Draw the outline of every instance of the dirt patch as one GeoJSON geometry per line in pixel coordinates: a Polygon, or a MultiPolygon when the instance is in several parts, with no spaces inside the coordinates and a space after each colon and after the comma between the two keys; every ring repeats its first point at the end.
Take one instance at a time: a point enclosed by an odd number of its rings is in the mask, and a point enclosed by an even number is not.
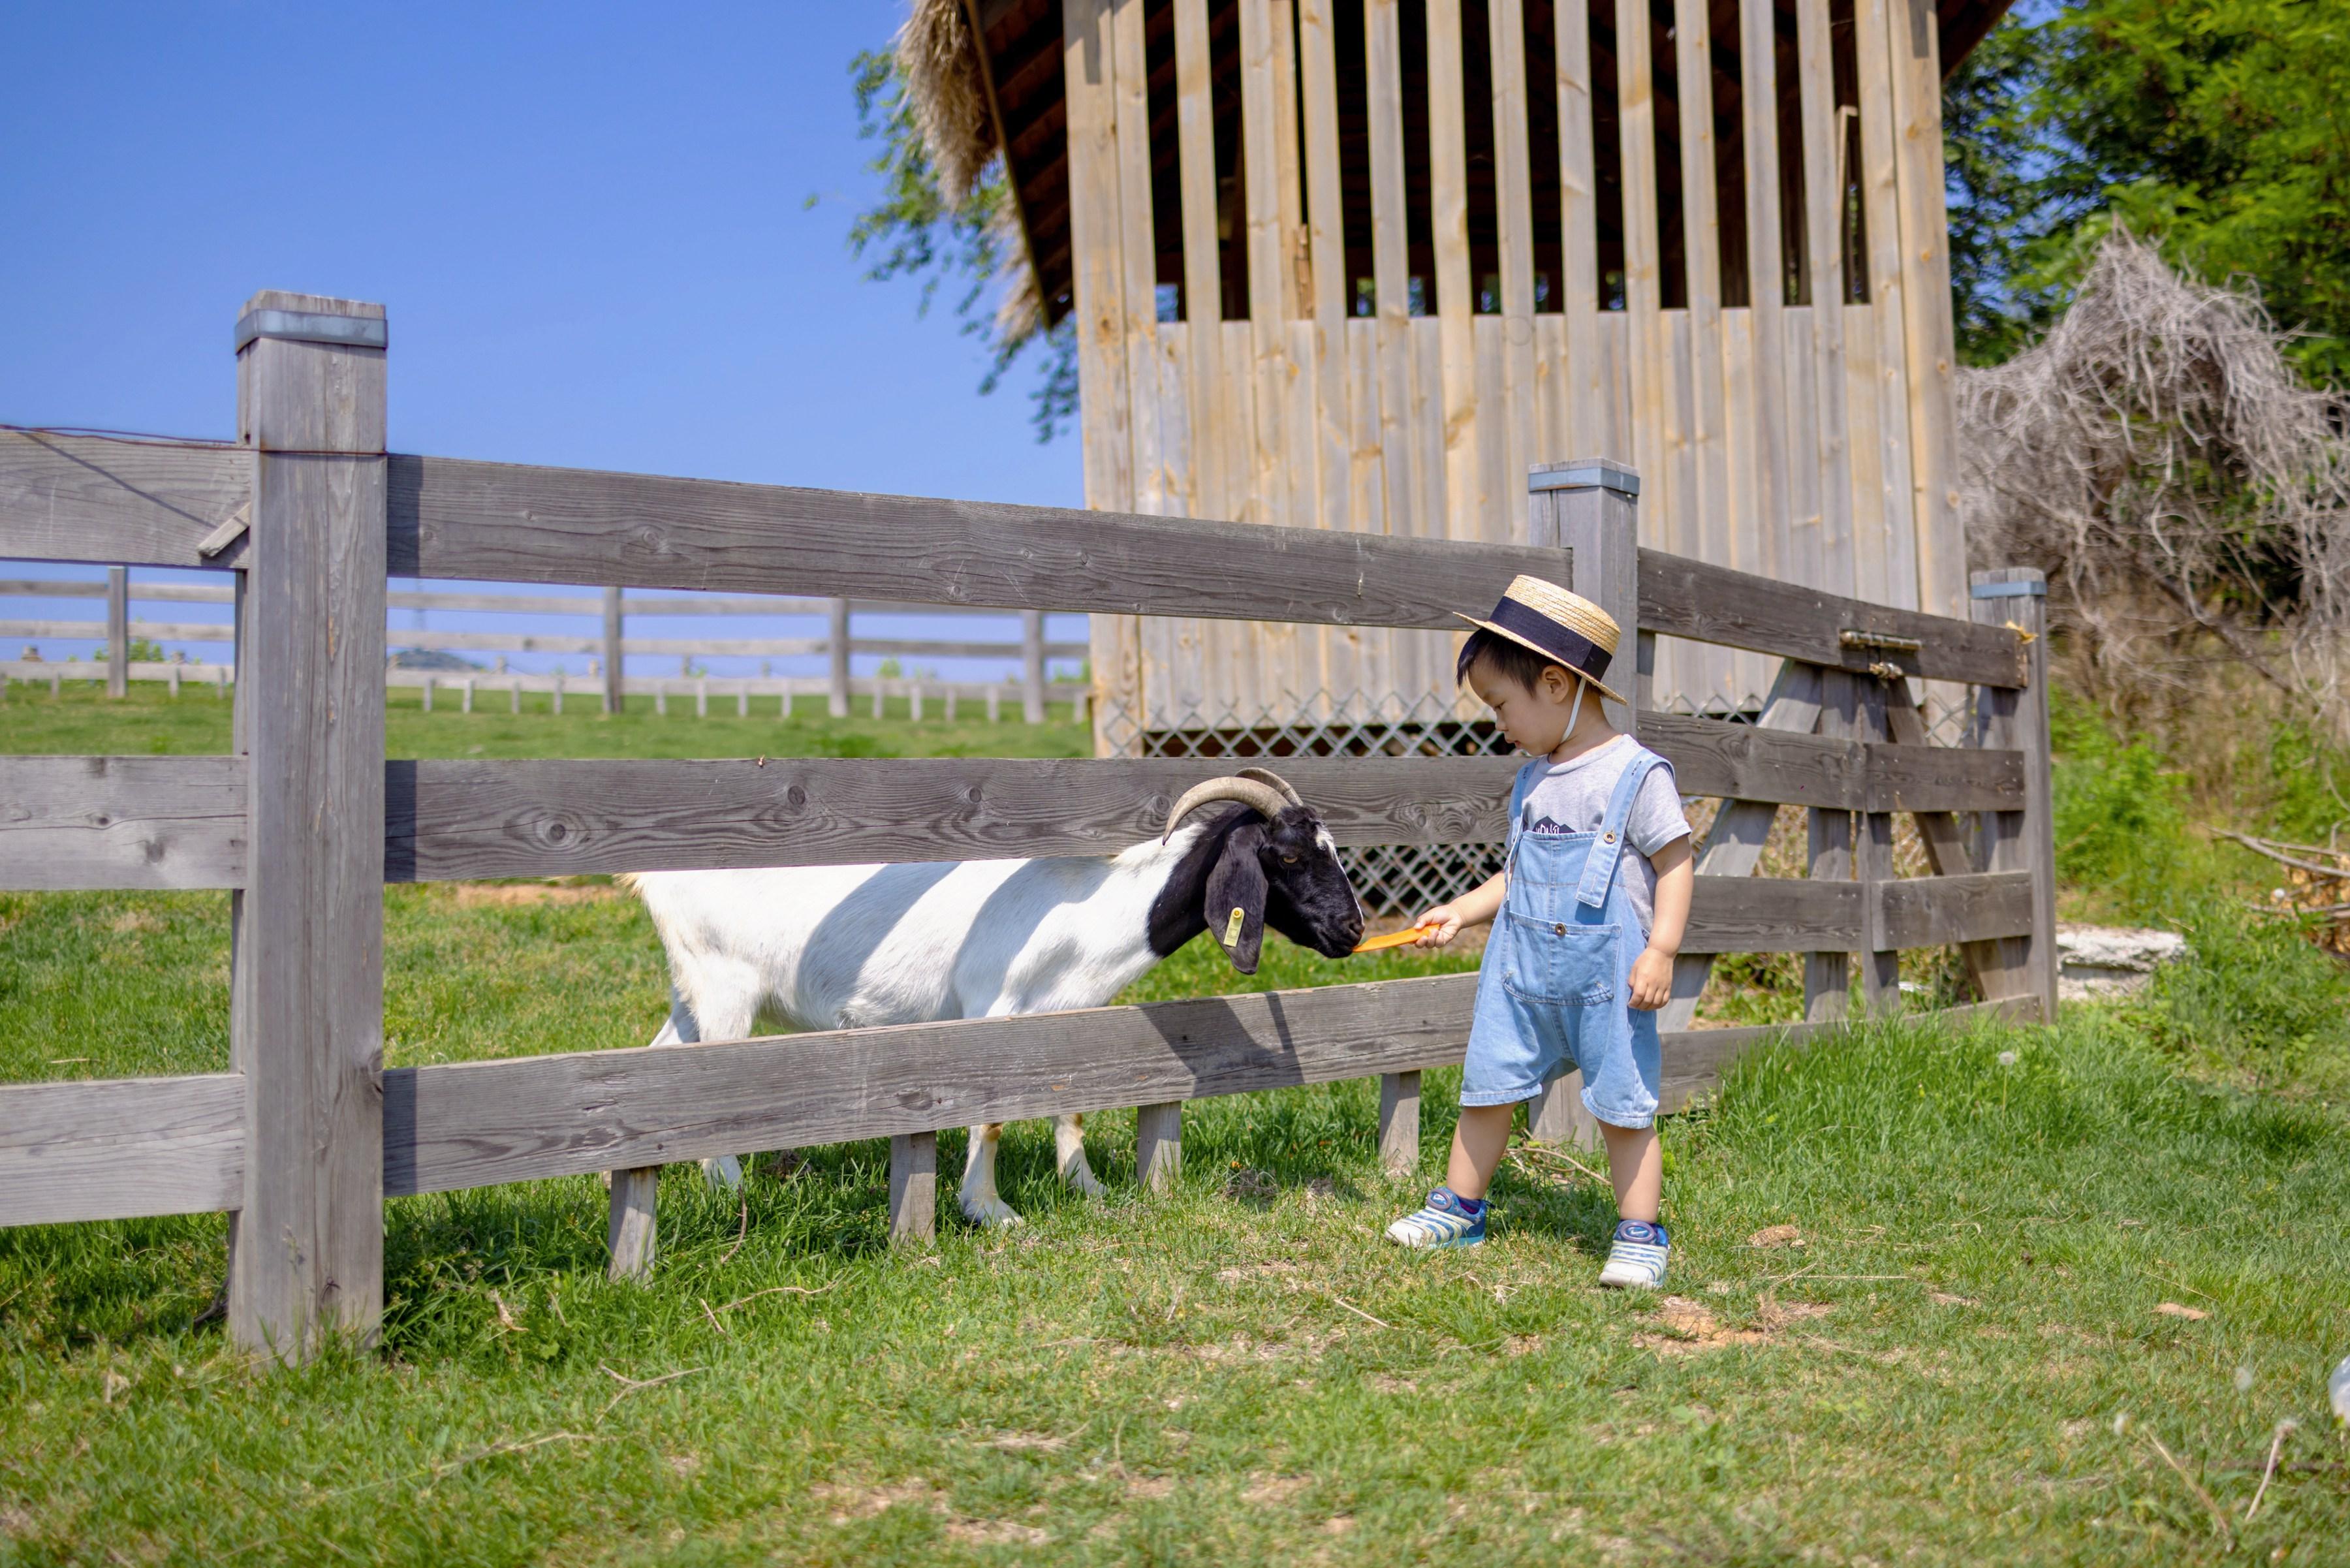
{"type": "Polygon", "coordinates": [[[1162,1476],[1134,1476],[1127,1479],[1124,1489],[1128,1498],[1139,1501],[1160,1501],[1171,1496],[1174,1488],[1173,1478],[1162,1476]]]}
{"type": "Polygon", "coordinates": [[[556,883],[497,884],[463,883],[454,884],[454,899],[459,908],[504,908],[585,904],[616,900],[622,897],[620,890],[608,885],[575,885],[556,883]]]}
{"type": "Polygon", "coordinates": [[[1303,1476],[1284,1476],[1270,1475],[1261,1472],[1252,1478],[1252,1484],[1241,1493],[1243,1501],[1255,1505],[1282,1504],[1288,1502],[1311,1486],[1311,1478],[1303,1476]]]}
{"type": "Polygon", "coordinates": [[[130,910],[119,915],[111,923],[111,930],[117,934],[131,934],[161,931],[165,929],[165,923],[151,913],[142,910],[130,910]]]}
{"type": "Polygon", "coordinates": [[[1228,1199],[1261,1207],[1269,1206],[1278,1196],[1280,1189],[1278,1180],[1268,1172],[1245,1168],[1233,1172],[1224,1183],[1224,1196],[1228,1199]]]}
{"type": "Polygon", "coordinates": [[[1374,1391],[1382,1394],[1409,1394],[1418,1392],[1418,1384],[1412,1380],[1398,1377],[1386,1374],[1373,1374],[1367,1380],[1368,1386],[1374,1391]]]}
{"type": "Polygon", "coordinates": [[[915,1477],[893,1483],[865,1485],[820,1483],[809,1489],[809,1498],[830,1506],[830,1521],[836,1527],[876,1517],[894,1507],[904,1506],[938,1510],[943,1507],[942,1496],[922,1478],[915,1477]]]}
{"type": "Polygon", "coordinates": [[[1734,1328],[1724,1325],[1710,1306],[1687,1297],[1667,1296],[1659,1305],[1655,1320],[1662,1333],[1635,1334],[1633,1345],[1667,1357],[1703,1353],[1731,1345],[1772,1343],[1780,1331],[1798,1321],[1826,1315],[1834,1307],[1823,1303],[1763,1302],[1750,1327],[1734,1328]]]}
{"type": "Polygon", "coordinates": [[[1938,1305],[1970,1307],[1980,1304],[1978,1300],[1950,1293],[1937,1291],[1930,1293],[1930,1299],[1938,1305]]]}
{"type": "Polygon", "coordinates": [[[1512,1334],[1504,1340],[1503,1347],[1505,1354],[1513,1358],[1534,1353],[1541,1348],[1543,1342],[1542,1336],[1535,1334],[1512,1334]]]}
{"type": "Polygon", "coordinates": [[[1747,1238],[1746,1246],[1756,1249],[1768,1249],[1784,1247],[1802,1247],[1806,1243],[1798,1227],[1793,1224],[1783,1223],[1760,1230],[1747,1238]]]}
{"type": "Polygon", "coordinates": [[[964,1543],[1041,1546],[1047,1544],[1051,1539],[1049,1532],[1041,1527],[1004,1520],[986,1521],[956,1520],[946,1524],[945,1532],[950,1539],[964,1543]]]}

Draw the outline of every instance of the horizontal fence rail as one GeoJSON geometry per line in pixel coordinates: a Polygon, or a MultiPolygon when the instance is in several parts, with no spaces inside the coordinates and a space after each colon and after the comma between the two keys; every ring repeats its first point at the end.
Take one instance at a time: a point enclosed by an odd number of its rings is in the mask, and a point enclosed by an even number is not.
{"type": "MultiPolygon", "coordinates": [[[[292,323],[240,346],[240,448],[0,431],[0,556],[240,571],[236,757],[0,757],[0,887],[234,889],[231,1073],[0,1086],[0,1224],[232,1210],[228,1327],[237,1345],[287,1360],[315,1355],[329,1329],[371,1337],[380,1318],[384,1198],[610,1170],[613,1272],[650,1266],[658,1166],[754,1148],[889,1137],[893,1238],[929,1236],[942,1128],[1136,1105],[1139,1173],[1156,1190],[1178,1169],[1183,1100],[1378,1075],[1381,1163],[1399,1175],[1418,1169],[1419,1074],[1461,1061],[1477,981],[1468,975],[737,1041],[382,1070],[381,884],[389,881],[1114,853],[1160,829],[1179,792],[1231,763],[1196,760],[796,759],[672,762],[385,761],[381,634],[390,608],[508,608],[482,593],[388,592],[386,577],[600,586],[600,598],[547,597],[546,613],[601,614],[608,661],[608,701],[622,691],[620,659],[687,639],[625,639],[619,616],[825,604],[827,654],[839,711],[850,600],[1024,614],[1024,707],[1035,716],[1046,610],[1455,630],[1521,571],[1569,583],[1627,630],[1598,676],[1631,699],[1619,717],[1672,763],[1680,792],[1721,800],[1699,854],[1691,917],[1660,1022],[1664,1109],[1682,1107],[1759,1043],[1826,1038],[1853,1006],[1874,1015],[1901,1007],[1900,950],[1952,945],[1981,1000],[1944,1017],[2053,1018],[2054,987],[2044,626],[2037,573],[1986,574],[1967,622],[1869,604],[1637,547],[1636,484],[1596,461],[1535,470],[1525,545],[1486,545],[384,454],[380,306],[264,294],[252,306],[292,323]],[[1659,635],[1745,649],[1786,661],[1754,725],[1646,712],[1659,635]],[[1802,952],[1804,1018],[1765,1030],[1690,1028],[1715,954],[1802,952]],[[1928,745],[1912,679],[1970,685],[1975,716],[1964,746],[1928,745]],[[1806,877],[1753,875],[1782,809],[1807,812],[1806,877]],[[1893,826],[1910,816],[1930,875],[1896,876],[1893,826]],[[793,597],[626,600],[620,587],[793,597]]],[[[1489,846],[1502,836],[1511,759],[1387,754],[1267,757],[1322,813],[1340,846],[1489,846]]],[[[1533,1104],[1537,1137],[1587,1136],[1571,1074],[1533,1104]]],[[[141,630],[219,637],[219,627],[130,625],[123,572],[105,585],[110,648],[141,630]]],[[[175,586],[161,602],[203,603],[218,589],[175,586]]]]}
{"type": "MultiPolygon", "coordinates": [[[[386,877],[396,881],[1115,853],[1159,830],[1174,798],[1214,764],[1180,759],[775,759],[722,761],[395,761],[386,764],[386,877]]],[[[244,763],[240,758],[0,758],[0,887],[234,887],[242,862],[244,763]]],[[[1647,714],[1639,735],[1673,763],[1680,791],[1848,811],[1999,811],[2022,807],[2022,753],[1860,742],[1780,733],[1712,720],[1647,714]]],[[[1487,757],[1280,758],[1282,773],[1320,810],[1341,846],[1493,842],[1516,759],[1487,757]]]]}
{"type": "MultiPolygon", "coordinates": [[[[1564,576],[1557,551],[1035,506],[869,494],[392,454],[388,458],[390,571],[399,576],[808,594],[972,607],[1451,629],[1461,607],[1489,607],[1496,584],[1519,572],[1564,576]]],[[[0,433],[0,550],[14,557],[195,566],[224,564],[194,556],[194,545],[243,504],[237,477],[250,456],[218,449],[129,446],[95,438],[0,433]],[[118,516],[108,501],[139,494],[118,516]]],[[[1868,604],[1650,551],[1641,556],[1641,624],[1653,631],[1857,670],[1886,663],[1915,676],[2012,688],[2025,680],[2021,640],[2004,629],[1868,604]],[[1847,643],[1846,630],[1879,640],[1847,643]]]]}

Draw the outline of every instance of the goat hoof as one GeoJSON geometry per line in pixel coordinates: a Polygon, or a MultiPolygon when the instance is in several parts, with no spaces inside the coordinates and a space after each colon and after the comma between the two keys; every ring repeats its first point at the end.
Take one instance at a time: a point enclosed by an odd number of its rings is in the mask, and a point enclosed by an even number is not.
{"type": "Polygon", "coordinates": [[[1066,1183],[1076,1192],[1088,1199],[1100,1199],[1107,1195],[1107,1188],[1087,1168],[1080,1167],[1064,1173],[1066,1183]]]}
{"type": "Polygon", "coordinates": [[[974,1225],[983,1229],[1006,1229],[1022,1225],[1024,1221],[1020,1215],[999,1199],[990,1199],[982,1203],[965,1199],[961,1206],[966,1218],[974,1225]]]}
{"type": "Polygon", "coordinates": [[[729,1191],[739,1189],[744,1179],[738,1157],[729,1155],[702,1160],[701,1165],[706,1181],[712,1189],[729,1191]]]}

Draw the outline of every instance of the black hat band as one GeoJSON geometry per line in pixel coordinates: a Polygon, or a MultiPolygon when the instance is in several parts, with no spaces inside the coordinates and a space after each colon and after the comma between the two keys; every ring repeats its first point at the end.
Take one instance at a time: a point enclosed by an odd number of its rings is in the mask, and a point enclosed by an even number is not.
{"type": "Polygon", "coordinates": [[[1492,618],[1492,622],[1552,657],[1567,669],[1593,680],[1602,680],[1614,655],[1563,624],[1515,600],[1505,597],[1497,606],[1492,618]]]}

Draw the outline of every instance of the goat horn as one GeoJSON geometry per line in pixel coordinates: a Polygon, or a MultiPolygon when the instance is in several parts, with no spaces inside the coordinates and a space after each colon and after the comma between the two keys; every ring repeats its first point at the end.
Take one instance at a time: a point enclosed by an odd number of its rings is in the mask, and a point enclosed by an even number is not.
{"type": "Polygon", "coordinates": [[[1289,804],[1276,789],[1255,779],[1239,776],[1211,779],[1188,789],[1175,804],[1162,835],[1162,842],[1170,836],[1176,826],[1191,812],[1202,805],[1220,801],[1237,801],[1249,806],[1269,820],[1277,815],[1289,804]]]}
{"type": "Polygon", "coordinates": [[[1280,776],[1268,769],[1253,766],[1238,770],[1234,776],[1256,781],[1269,785],[1281,793],[1290,805],[1300,806],[1305,805],[1295,788],[1280,776]]]}

